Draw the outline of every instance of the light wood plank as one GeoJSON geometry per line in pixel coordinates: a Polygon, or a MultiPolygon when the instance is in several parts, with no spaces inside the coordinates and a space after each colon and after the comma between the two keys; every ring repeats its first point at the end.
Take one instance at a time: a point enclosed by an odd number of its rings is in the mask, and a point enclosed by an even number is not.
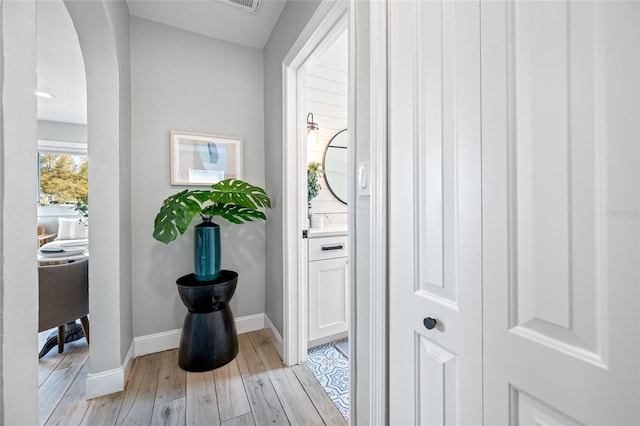
{"type": "Polygon", "coordinates": [[[135,363],[124,397],[121,408],[116,423],[118,425],[145,425],[150,424],[158,382],[158,372],[162,353],[157,353],[138,358],[135,363]]]}
{"type": "Polygon", "coordinates": [[[250,407],[236,360],[234,360],[224,366],[214,370],[215,383],[218,402],[220,419],[222,422],[245,414],[251,411],[250,407]]]}
{"type": "Polygon", "coordinates": [[[255,426],[256,424],[253,416],[250,412],[241,416],[239,416],[222,423],[222,426],[255,426]]]}
{"type": "Polygon", "coordinates": [[[124,399],[125,392],[117,392],[117,393],[93,399],[89,401],[90,403],[86,414],[80,426],[92,426],[96,425],[107,426],[114,426],[119,413],[124,399]]]}
{"type": "Polygon", "coordinates": [[[39,423],[44,424],[47,420],[63,397],[80,370],[82,366],[75,366],[64,369],[58,369],[54,370],[40,388],[39,393],[40,402],[39,405],[39,423]]]}
{"type": "Polygon", "coordinates": [[[153,426],[161,425],[166,426],[181,426],[185,425],[185,398],[178,398],[180,399],[175,399],[163,404],[158,404],[154,406],[151,424],[153,426]]]}
{"type": "Polygon", "coordinates": [[[186,372],[178,367],[178,349],[163,352],[161,356],[158,384],[154,405],[163,405],[168,403],[185,397],[186,372]]]}
{"type": "Polygon", "coordinates": [[[73,381],[61,400],[52,413],[44,425],[79,425],[87,412],[90,403],[84,399],[85,391],[85,384],[88,371],[88,367],[86,362],[82,364],[79,372],[75,377],[73,381]]]}
{"type": "MultiPolygon", "coordinates": [[[[57,346],[51,349],[44,357],[39,360],[39,367],[38,371],[39,379],[39,386],[42,385],[49,375],[56,369],[69,367],[76,364],[67,363],[64,367],[61,367],[61,363],[69,354],[74,352],[76,346],[74,341],[65,345],[65,350],[61,355],[57,351],[57,346]]],[[[51,332],[57,332],[57,328],[56,328],[39,333],[39,341],[38,350],[40,350],[51,332]]]]}
{"type": "Polygon", "coordinates": [[[57,354],[57,349],[54,348],[42,358],[39,360],[38,377],[39,383],[39,387],[42,386],[45,381],[50,375],[58,366],[61,361],[66,354],[57,354]]]}
{"type": "Polygon", "coordinates": [[[320,384],[306,365],[296,365],[291,367],[292,370],[302,385],[310,399],[314,405],[324,421],[328,425],[347,425],[347,422],[320,384]]]}
{"type": "Polygon", "coordinates": [[[61,369],[84,364],[87,360],[89,355],[89,350],[83,338],[79,341],[66,343],[62,354],[57,354],[57,347],[55,347],[42,358],[39,361],[38,378],[39,376],[39,386],[41,386],[54,369],[61,369]]]}
{"type": "Polygon", "coordinates": [[[62,358],[60,363],[57,367],[58,369],[62,368],[66,368],[79,365],[82,365],[86,363],[89,357],[89,348],[84,339],[80,340],[82,341],[77,341],[70,343],[65,344],[64,352],[65,356],[62,358]]]}
{"type": "MultiPolygon", "coordinates": [[[[240,339],[240,357],[214,372],[187,373],[180,370],[176,360],[177,351],[148,355],[136,359],[125,391],[85,402],[83,392],[86,357],[82,365],[75,365],[84,359],[76,353],[64,363],[72,367],[54,369],[40,387],[43,416],[41,423],[48,419],[50,424],[79,424],[83,409],[85,414],[81,421],[83,425],[109,425],[120,424],[141,425],[158,424],[221,425],[288,424],[322,424],[323,419],[328,424],[345,424],[338,412],[308,370],[302,370],[302,366],[291,368],[285,367],[266,334],[261,331],[248,334],[240,339]],[[186,394],[180,398],[175,398],[181,391],[186,394]],[[164,380],[163,389],[159,390],[159,383],[164,380]],[[181,385],[180,375],[185,375],[181,385]],[[153,405],[157,401],[167,401],[153,405]]],[[[65,349],[64,355],[51,354],[60,362],[72,352],[65,349]]],[[[84,343],[79,344],[81,351],[84,343]]]]}
{"type": "Polygon", "coordinates": [[[238,335],[239,351],[237,358],[238,365],[240,372],[243,377],[246,376],[260,373],[266,371],[266,369],[248,333],[238,335]]]}
{"type": "Polygon", "coordinates": [[[265,331],[261,330],[250,334],[251,338],[265,365],[270,378],[287,416],[291,424],[320,425],[325,425],[315,407],[309,399],[304,389],[293,372],[290,368],[285,368],[280,358],[265,331]]]}
{"type": "Polygon", "coordinates": [[[244,377],[243,379],[251,408],[254,418],[259,419],[259,424],[282,425],[290,425],[267,372],[264,372],[253,375],[244,377]]]}
{"type": "Polygon", "coordinates": [[[205,424],[215,426],[220,425],[220,419],[215,386],[214,373],[210,370],[209,372],[197,373],[187,372],[186,401],[186,424],[194,426],[204,425],[205,424]]]}

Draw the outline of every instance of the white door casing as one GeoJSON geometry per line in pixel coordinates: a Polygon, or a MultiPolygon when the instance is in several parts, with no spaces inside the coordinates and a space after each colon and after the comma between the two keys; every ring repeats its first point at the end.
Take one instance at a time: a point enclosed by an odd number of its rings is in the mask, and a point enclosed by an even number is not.
{"type": "MultiPolygon", "coordinates": [[[[306,195],[306,150],[305,145],[299,142],[306,140],[306,115],[304,97],[303,69],[308,60],[320,46],[342,33],[347,26],[348,3],[336,0],[323,0],[283,60],[283,151],[284,165],[282,178],[283,196],[283,251],[284,255],[283,270],[283,360],[286,365],[294,365],[306,361],[307,351],[307,282],[308,278],[307,255],[307,240],[302,237],[302,231],[308,227],[308,219],[306,195]]],[[[353,100],[349,99],[349,109],[353,108],[353,100]]]]}
{"type": "Polygon", "coordinates": [[[388,56],[389,88],[389,318],[389,423],[395,425],[424,424],[479,424],[482,420],[481,204],[480,101],[480,28],[479,3],[470,1],[429,2],[414,0],[389,3],[388,56]],[[428,331],[422,323],[425,316],[437,319],[437,328],[428,331]]]}
{"type": "Polygon", "coordinates": [[[639,208],[640,156],[640,2],[500,2],[482,3],[482,122],[484,389],[484,424],[573,424],[607,425],[640,424],[640,317],[638,313],[640,270],[640,212],[639,208]]]}

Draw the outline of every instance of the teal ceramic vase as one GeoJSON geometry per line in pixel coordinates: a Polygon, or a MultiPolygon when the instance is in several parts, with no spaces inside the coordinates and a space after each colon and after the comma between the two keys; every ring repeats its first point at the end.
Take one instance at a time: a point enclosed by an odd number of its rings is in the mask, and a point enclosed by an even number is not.
{"type": "Polygon", "coordinates": [[[198,281],[208,281],[217,279],[220,272],[221,261],[220,242],[220,230],[219,225],[211,222],[211,218],[204,218],[203,222],[195,227],[195,279],[198,281]]]}

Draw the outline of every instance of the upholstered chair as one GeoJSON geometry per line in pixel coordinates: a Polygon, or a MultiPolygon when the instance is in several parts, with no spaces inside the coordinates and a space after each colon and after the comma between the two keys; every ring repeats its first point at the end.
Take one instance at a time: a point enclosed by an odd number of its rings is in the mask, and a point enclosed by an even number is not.
{"type": "Polygon", "coordinates": [[[85,336],[89,344],[89,325],[88,316],[89,312],[88,289],[88,259],[74,262],[49,266],[38,266],[39,284],[39,326],[38,331],[44,331],[56,327],[58,328],[57,344],[59,353],[63,353],[65,338],[65,325],[80,319],[85,336]]]}

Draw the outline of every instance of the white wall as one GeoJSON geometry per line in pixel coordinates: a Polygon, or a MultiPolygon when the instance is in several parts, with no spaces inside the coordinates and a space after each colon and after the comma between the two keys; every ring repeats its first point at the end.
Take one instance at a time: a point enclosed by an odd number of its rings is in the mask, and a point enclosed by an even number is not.
{"type": "Polygon", "coordinates": [[[21,2],[0,0],[0,67],[2,71],[0,83],[1,103],[0,126],[0,315],[2,319],[0,327],[0,424],[10,425],[23,424],[38,424],[37,398],[37,341],[34,337],[37,329],[37,292],[36,251],[37,245],[35,237],[36,221],[35,197],[37,184],[34,163],[36,152],[36,99],[34,95],[36,88],[36,25],[35,2],[26,0],[21,2]]]}
{"type": "MultiPolygon", "coordinates": [[[[261,50],[217,40],[142,19],[131,17],[132,70],[132,206],[134,332],[136,337],[181,328],[186,310],[177,295],[175,280],[182,275],[193,273],[193,233],[191,229],[168,246],[152,239],[153,220],[165,198],[185,188],[170,185],[170,130],[178,130],[239,136],[243,138],[244,180],[265,187],[265,164],[263,98],[263,62],[261,50]]],[[[231,306],[236,317],[264,312],[265,288],[265,228],[264,222],[234,225],[222,219],[215,221],[222,226],[222,268],[239,271],[239,281],[231,306]]],[[[266,162],[267,167],[277,169],[277,165],[266,162]]],[[[267,211],[267,216],[272,220],[273,212],[267,211]]]]}
{"type": "MultiPolygon", "coordinates": [[[[306,89],[305,91],[306,113],[313,113],[314,120],[319,126],[317,143],[307,145],[307,162],[316,161],[322,163],[325,150],[332,137],[341,131],[348,127],[348,34],[346,30],[341,36],[309,63],[304,69],[306,89]]],[[[346,223],[347,205],[339,201],[329,189],[324,175],[321,180],[321,189],[317,197],[311,201],[311,213],[324,213],[330,224],[341,224],[346,223]]]]}
{"type": "Polygon", "coordinates": [[[273,209],[270,220],[266,223],[266,236],[268,243],[268,249],[266,255],[266,287],[265,312],[282,336],[283,330],[283,216],[283,143],[283,111],[282,64],[283,60],[319,5],[320,1],[288,1],[264,49],[264,97],[265,143],[266,188],[273,200],[273,209]]]}
{"type": "Polygon", "coordinates": [[[118,215],[120,219],[119,234],[119,243],[120,265],[119,275],[120,325],[120,360],[124,360],[133,339],[132,264],[131,222],[132,218],[131,187],[132,182],[131,175],[131,82],[130,17],[128,7],[124,1],[107,1],[103,3],[113,29],[117,57],[119,81],[119,113],[118,117],[119,127],[118,147],[119,177],[119,208],[118,215]]]}

